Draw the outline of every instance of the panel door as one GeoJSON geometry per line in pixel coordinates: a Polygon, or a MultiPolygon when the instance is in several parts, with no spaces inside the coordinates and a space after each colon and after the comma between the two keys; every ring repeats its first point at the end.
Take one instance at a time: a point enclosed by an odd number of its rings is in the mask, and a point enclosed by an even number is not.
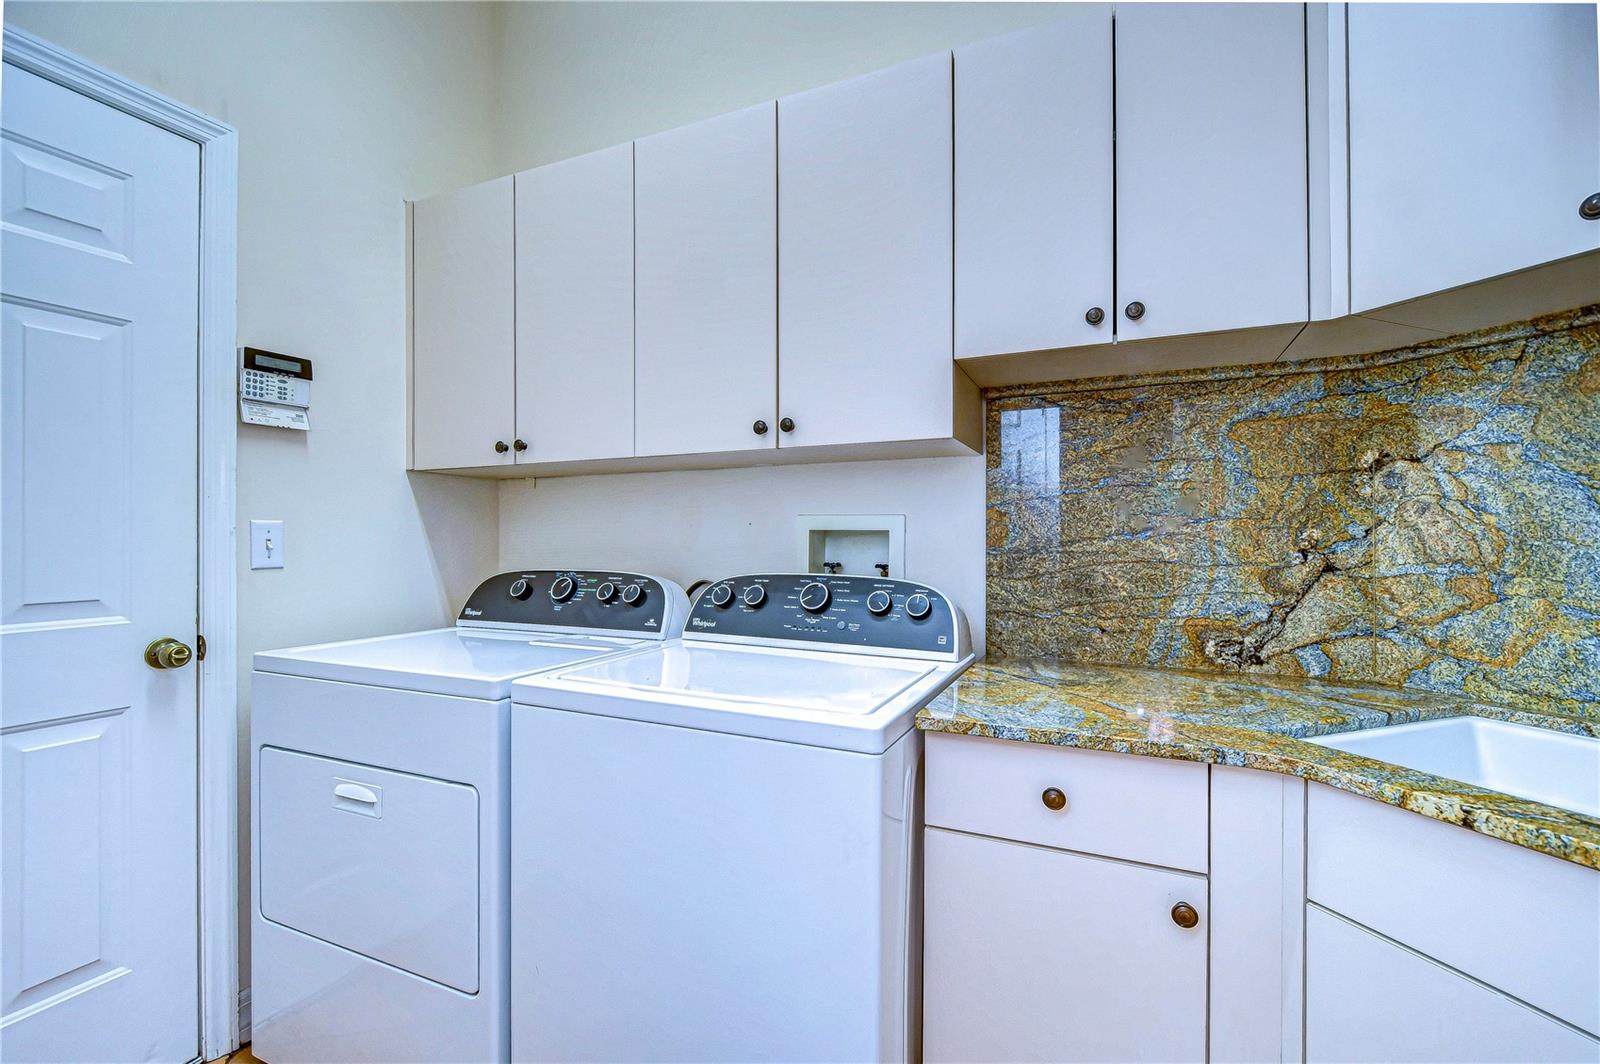
{"type": "Polygon", "coordinates": [[[1127,4],[1116,7],[1117,338],[1126,340],[1301,322],[1308,320],[1307,165],[1303,4],[1127,4]],[[1138,318],[1128,310],[1132,303],[1143,304],[1138,318]]]}
{"type": "Polygon", "coordinates": [[[779,446],[931,439],[951,434],[953,393],[952,304],[952,95],[950,54],[941,52],[846,82],[779,99],[779,414],[795,424],[779,438],[779,446]]]}
{"type": "Polygon", "coordinates": [[[413,208],[413,331],[412,408],[414,469],[441,469],[512,464],[514,456],[509,448],[514,434],[513,235],[512,178],[506,177],[417,202],[413,208]]]}
{"type": "MultiPolygon", "coordinates": [[[[1306,906],[1306,1061],[1313,1062],[1384,1061],[1600,1061],[1600,1041],[1432,960],[1313,905],[1306,906]]],[[[1594,957],[1570,956],[1573,964],[1593,963],[1594,957]]]]}
{"type": "Polygon", "coordinates": [[[1348,8],[1352,310],[1358,312],[1600,248],[1600,221],[1580,217],[1580,202],[1600,191],[1600,89],[1597,85],[1596,14],[1592,4],[1358,4],[1348,8]]]}
{"type": "Polygon", "coordinates": [[[556,462],[629,456],[634,453],[633,146],[628,143],[516,174],[516,434],[528,447],[516,455],[518,462],[556,462]]]}
{"type": "Polygon", "coordinates": [[[1206,877],[931,828],[925,831],[924,1051],[927,1061],[1202,1061],[1206,1051],[1207,884],[1206,877]],[[1186,930],[1172,921],[1171,908],[1184,901],[1199,911],[1200,925],[1186,930]]]}
{"type": "Polygon", "coordinates": [[[686,454],[774,448],[777,440],[777,242],[776,105],[768,103],[642,139],[635,143],[636,283],[635,452],[640,455],[686,454]]]}
{"type": "Polygon", "coordinates": [[[1073,5],[1060,21],[955,49],[955,350],[958,358],[1110,342],[1113,335],[1112,17],[1110,4],[1073,5]]]}
{"type": "Polygon", "coordinates": [[[0,757],[0,941],[0,1055],[6,1060],[189,1060],[199,1052],[197,965],[197,664],[157,671],[143,661],[145,645],[164,636],[195,644],[197,616],[197,387],[199,152],[195,144],[6,63],[0,165],[0,318],[0,757]]]}

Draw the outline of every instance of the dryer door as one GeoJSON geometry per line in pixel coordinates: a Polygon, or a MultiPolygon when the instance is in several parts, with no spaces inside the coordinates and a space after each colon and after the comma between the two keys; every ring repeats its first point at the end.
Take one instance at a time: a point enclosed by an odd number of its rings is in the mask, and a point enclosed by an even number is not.
{"type": "Polygon", "coordinates": [[[260,904],[263,918],[470,994],[478,991],[479,939],[478,792],[469,786],[266,746],[259,756],[260,904]]]}

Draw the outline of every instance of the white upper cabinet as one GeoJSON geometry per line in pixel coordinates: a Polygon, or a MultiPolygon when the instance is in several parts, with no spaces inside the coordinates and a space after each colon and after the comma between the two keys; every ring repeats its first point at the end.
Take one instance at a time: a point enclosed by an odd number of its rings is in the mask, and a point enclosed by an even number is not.
{"type": "Polygon", "coordinates": [[[1112,14],[1110,4],[1075,4],[1062,20],[960,48],[954,52],[955,167],[955,349],[958,358],[1110,342],[1113,336],[1112,14]]]}
{"type": "Polygon", "coordinates": [[[519,462],[548,463],[624,457],[633,455],[634,396],[633,241],[633,147],[630,143],[516,174],[516,435],[528,448],[516,455],[519,462]]]}
{"type": "Polygon", "coordinates": [[[1116,7],[1116,207],[1118,339],[1129,340],[1304,322],[1308,315],[1307,175],[1304,8],[1299,4],[1151,4],[1125,4],[1116,7]]]}
{"type": "Polygon", "coordinates": [[[1351,310],[1359,312],[1600,248],[1600,221],[1583,219],[1578,210],[1585,198],[1600,192],[1600,105],[1597,101],[1596,10],[1592,4],[1358,4],[1348,7],[1350,231],[1351,310]]]}
{"type": "Polygon", "coordinates": [[[636,282],[636,453],[640,456],[709,453],[777,446],[777,242],[776,103],[765,104],[639,140],[635,145],[636,282]]]}
{"type": "Polygon", "coordinates": [[[512,464],[510,447],[514,430],[513,381],[513,179],[506,177],[414,203],[412,219],[412,469],[442,469],[512,464]],[[506,445],[505,452],[496,451],[496,442],[506,445]]]}
{"type": "Polygon", "coordinates": [[[779,99],[779,416],[794,423],[780,438],[780,447],[929,439],[952,435],[955,370],[952,347],[952,94],[950,53],[940,53],[842,83],[779,99]]]}

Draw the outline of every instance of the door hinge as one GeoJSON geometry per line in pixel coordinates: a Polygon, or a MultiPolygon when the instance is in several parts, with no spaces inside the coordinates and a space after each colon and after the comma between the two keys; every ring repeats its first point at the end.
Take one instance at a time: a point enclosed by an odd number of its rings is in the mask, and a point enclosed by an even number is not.
{"type": "Polygon", "coordinates": [[[207,646],[205,637],[201,634],[197,634],[196,645],[196,657],[198,661],[204,661],[206,656],[207,646]]]}

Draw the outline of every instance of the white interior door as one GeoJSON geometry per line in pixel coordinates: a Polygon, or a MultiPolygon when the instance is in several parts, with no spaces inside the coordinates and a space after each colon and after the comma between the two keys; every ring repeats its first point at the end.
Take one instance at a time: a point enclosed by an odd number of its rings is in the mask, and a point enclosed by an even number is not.
{"type": "Polygon", "coordinates": [[[0,921],[0,1055],[6,1060],[187,1060],[198,1056],[197,847],[197,666],[152,669],[142,657],[147,643],[164,636],[195,643],[197,604],[197,443],[199,150],[196,144],[7,64],[4,69],[0,186],[3,337],[0,341],[0,724],[3,857],[0,921]]]}

